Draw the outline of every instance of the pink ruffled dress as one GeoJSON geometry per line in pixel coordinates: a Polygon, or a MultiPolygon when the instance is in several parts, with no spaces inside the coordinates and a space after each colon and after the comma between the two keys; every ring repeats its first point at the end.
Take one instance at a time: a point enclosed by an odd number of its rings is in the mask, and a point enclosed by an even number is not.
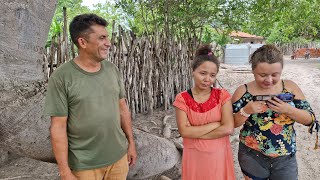
{"type": "MultiPolygon", "coordinates": [[[[183,142],[184,146],[182,164],[182,180],[235,180],[234,165],[229,136],[226,136],[221,138],[209,140],[197,139],[183,138],[183,142]]],[[[176,101],[172,104],[186,113],[189,121],[192,126],[196,126],[203,125],[208,123],[221,121],[222,108],[223,104],[231,98],[230,94],[224,89],[213,88],[209,99],[203,103],[197,103],[187,91],[182,92],[176,96],[176,101]]]]}

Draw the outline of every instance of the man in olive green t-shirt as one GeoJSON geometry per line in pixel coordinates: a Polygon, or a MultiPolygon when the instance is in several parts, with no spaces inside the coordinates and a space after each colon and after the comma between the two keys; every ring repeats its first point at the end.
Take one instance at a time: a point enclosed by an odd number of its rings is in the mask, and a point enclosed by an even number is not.
{"type": "Polygon", "coordinates": [[[106,30],[107,22],[102,18],[93,14],[83,14],[75,17],[69,26],[71,38],[78,48],[79,54],[76,58],[60,66],[52,75],[49,80],[45,106],[45,114],[51,116],[51,125],[50,129],[53,151],[58,164],[61,179],[68,179],[98,180],[111,178],[118,179],[126,179],[128,172],[128,165],[134,165],[137,156],[133,137],[130,113],[126,104],[124,88],[119,72],[116,66],[106,60],[110,46],[110,41],[106,30]]]}

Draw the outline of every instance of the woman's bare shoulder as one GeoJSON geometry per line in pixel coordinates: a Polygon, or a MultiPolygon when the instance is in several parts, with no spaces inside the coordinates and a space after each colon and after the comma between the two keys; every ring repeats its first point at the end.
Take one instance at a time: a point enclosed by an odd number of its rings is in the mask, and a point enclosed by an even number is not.
{"type": "Polygon", "coordinates": [[[305,98],[303,93],[300,88],[294,81],[290,80],[284,80],[284,84],[286,89],[290,92],[294,94],[295,94],[297,99],[303,99],[305,98]]]}
{"type": "Polygon", "coordinates": [[[297,89],[301,89],[299,87],[294,81],[290,80],[283,80],[285,88],[290,91],[290,90],[293,91],[297,89]]]}
{"type": "Polygon", "coordinates": [[[232,103],[233,103],[240,99],[246,91],[246,89],[245,85],[242,85],[238,87],[235,91],[232,96],[232,103]]]}

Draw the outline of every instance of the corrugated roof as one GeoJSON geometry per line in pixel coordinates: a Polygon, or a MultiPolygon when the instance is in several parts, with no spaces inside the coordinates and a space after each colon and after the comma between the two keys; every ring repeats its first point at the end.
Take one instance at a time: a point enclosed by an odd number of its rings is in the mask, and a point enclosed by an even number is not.
{"type": "Polygon", "coordinates": [[[248,33],[237,31],[232,31],[230,34],[231,37],[235,37],[248,38],[252,38],[263,39],[263,37],[261,36],[252,35],[248,33]]]}

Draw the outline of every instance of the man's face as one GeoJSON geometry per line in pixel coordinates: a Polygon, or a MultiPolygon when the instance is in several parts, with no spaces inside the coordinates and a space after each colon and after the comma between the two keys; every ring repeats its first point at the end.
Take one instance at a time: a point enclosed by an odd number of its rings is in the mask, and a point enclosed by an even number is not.
{"type": "Polygon", "coordinates": [[[82,53],[85,53],[88,57],[98,61],[101,61],[107,58],[109,53],[110,46],[111,46],[108,33],[107,32],[105,27],[100,25],[92,25],[91,28],[92,32],[89,33],[87,37],[88,38],[84,38],[85,43],[82,49],[82,53]]]}

